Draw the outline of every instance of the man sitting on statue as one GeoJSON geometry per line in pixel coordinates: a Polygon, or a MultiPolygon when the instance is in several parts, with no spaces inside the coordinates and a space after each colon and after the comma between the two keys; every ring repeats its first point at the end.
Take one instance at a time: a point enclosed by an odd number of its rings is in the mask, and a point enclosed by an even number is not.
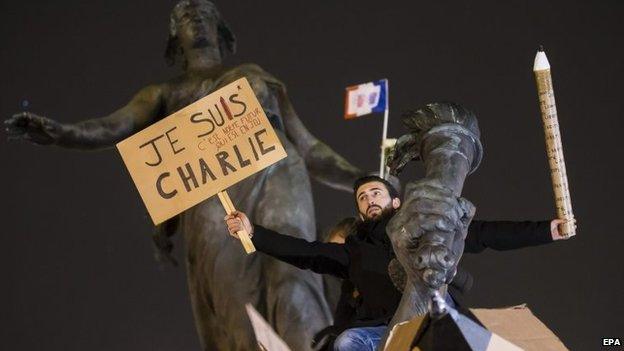
{"type": "MultiPolygon", "coordinates": [[[[355,233],[347,238],[344,244],[333,243],[311,242],[278,233],[270,229],[252,224],[244,212],[236,212],[225,217],[226,224],[231,235],[235,237],[237,232],[245,229],[249,233],[257,250],[303,269],[308,269],[321,274],[330,274],[348,281],[356,288],[359,294],[354,318],[346,325],[334,344],[334,350],[375,350],[387,330],[387,324],[393,316],[401,298],[401,293],[395,286],[388,273],[388,266],[394,257],[392,245],[386,233],[386,225],[401,205],[399,195],[394,186],[386,180],[376,176],[367,176],[357,180],[354,185],[355,200],[360,220],[355,225],[355,233]]],[[[476,251],[483,248],[485,243],[494,243],[502,249],[507,245],[517,246],[527,246],[551,242],[557,235],[557,224],[559,220],[536,222],[495,222],[473,221],[470,225],[466,241],[468,247],[474,247],[476,251]]],[[[447,301],[454,305],[452,288],[446,296],[447,301]]]]}
{"type": "MultiPolygon", "coordinates": [[[[330,275],[323,275],[327,299],[333,310],[334,324],[325,328],[316,334],[314,340],[314,345],[324,345],[321,350],[332,350],[335,339],[356,316],[356,307],[359,303],[359,292],[348,279],[340,279],[330,275]]],[[[487,249],[502,251],[518,249],[529,246],[533,246],[549,242],[547,238],[542,236],[543,232],[538,232],[539,236],[535,236],[533,231],[504,232],[496,233],[489,231],[478,230],[477,226],[485,226],[494,228],[490,222],[475,220],[469,228],[465,243],[464,253],[479,253],[487,249]]],[[[473,278],[469,271],[463,270],[460,263],[457,273],[448,287],[449,294],[457,305],[466,307],[463,297],[471,290],[473,283],[473,278]]],[[[354,217],[347,217],[329,229],[326,240],[328,242],[343,244],[350,235],[356,234],[358,220],[354,217]]],[[[555,219],[551,221],[551,241],[566,239],[559,234],[559,225],[565,220],[555,219]]],[[[391,276],[393,282],[398,289],[402,291],[406,282],[404,272],[399,276],[391,276]]],[[[390,266],[399,262],[392,260],[390,266]]],[[[529,225],[536,222],[525,222],[529,225]]],[[[519,230],[524,226],[518,225],[519,230]]]]}

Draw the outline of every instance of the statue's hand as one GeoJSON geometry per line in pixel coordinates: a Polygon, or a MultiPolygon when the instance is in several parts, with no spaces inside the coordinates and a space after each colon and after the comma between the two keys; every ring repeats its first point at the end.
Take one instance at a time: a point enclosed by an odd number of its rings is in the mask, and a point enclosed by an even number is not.
{"type": "Polygon", "coordinates": [[[390,174],[397,175],[401,172],[407,163],[420,157],[420,139],[414,134],[409,133],[402,136],[398,139],[392,152],[386,162],[387,165],[390,169],[390,174]]]}
{"type": "Polygon", "coordinates": [[[4,121],[5,129],[9,140],[26,140],[37,144],[44,145],[57,144],[63,132],[63,125],[51,119],[28,112],[21,112],[4,121]]]}
{"type": "Polygon", "coordinates": [[[407,232],[411,238],[416,239],[420,237],[424,232],[452,232],[464,226],[464,221],[470,212],[474,212],[474,207],[466,200],[456,197],[452,192],[433,181],[429,180],[422,180],[408,184],[405,193],[405,203],[389,223],[389,231],[403,232],[407,232]]]}
{"type": "Polygon", "coordinates": [[[388,224],[387,230],[393,244],[398,259],[405,268],[416,274],[431,287],[438,287],[445,282],[449,282],[455,272],[455,268],[463,249],[463,240],[467,232],[468,225],[474,214],[474,206],[467,200],[456,196],[449,190],[429,179],[408,184],[406,191],[406,202],[388,224]]]}

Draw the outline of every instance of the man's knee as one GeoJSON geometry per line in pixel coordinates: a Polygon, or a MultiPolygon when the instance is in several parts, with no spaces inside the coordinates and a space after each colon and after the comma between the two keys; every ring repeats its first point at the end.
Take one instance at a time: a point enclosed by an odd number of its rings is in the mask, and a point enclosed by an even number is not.
{"type": "Polygon", "coordinates": [[[371,342],[370,338],[365,329],[366,328],[351,328],[353,329],[348,329],[341,333],[337,338],[334,343],[334,351],[354,351],[369,350],[374,351],[375,347],[371,342]]]}
{"type": "Polygon", "coordinates": [[[357,329],[349,329],[339,334],[334,343],[334,351],[342,351],[361,350],[365,345],[362,339],[360,334],[357,329]]]}
{"type": "Polygon", "coordinates": [[[371,351],[375,351],[380,341],[383,334],[387,328],[386,326],[380,326],[376,327],[368,327],[347,329],[337,337],[334,343],[334,351],[349,351],[353,350],[364,351],[370,350],[371,351]]]}

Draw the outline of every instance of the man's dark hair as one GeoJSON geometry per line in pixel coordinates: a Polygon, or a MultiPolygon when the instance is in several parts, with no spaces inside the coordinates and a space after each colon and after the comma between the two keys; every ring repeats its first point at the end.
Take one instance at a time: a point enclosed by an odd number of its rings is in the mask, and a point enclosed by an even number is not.
{"type": "Polygon", "coordinates": [[[360,178],[355,181],[353,189],[354,195],[356,198],[356,204],[357,202],[357,191],[359,187],[365,184],[376,181],[376,182],[380,182],[384,184],[390,195],[392,199],[399,197],[399,193],[395,187],[388,181],[378,176],[373,175],[369,175],[360,178]]]}

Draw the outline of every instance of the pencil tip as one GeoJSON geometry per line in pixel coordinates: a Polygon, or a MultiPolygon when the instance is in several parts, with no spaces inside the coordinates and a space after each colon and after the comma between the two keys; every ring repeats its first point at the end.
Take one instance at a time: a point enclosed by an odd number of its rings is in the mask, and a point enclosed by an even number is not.
{"type": "Polygon", "coordinates": [[[539,45],[538,51],[540,52],[544,52],[544,48],[543,45],[539,45]]]}
{"type": "Polygon", "coordinates": [[[546,69],[550,69],[550,66],[548,60],[544,51],[543,47],[540,44],[540,46],[537,53],[536,54],[534,64],[534,71],[544,70],[546,69]]]}

